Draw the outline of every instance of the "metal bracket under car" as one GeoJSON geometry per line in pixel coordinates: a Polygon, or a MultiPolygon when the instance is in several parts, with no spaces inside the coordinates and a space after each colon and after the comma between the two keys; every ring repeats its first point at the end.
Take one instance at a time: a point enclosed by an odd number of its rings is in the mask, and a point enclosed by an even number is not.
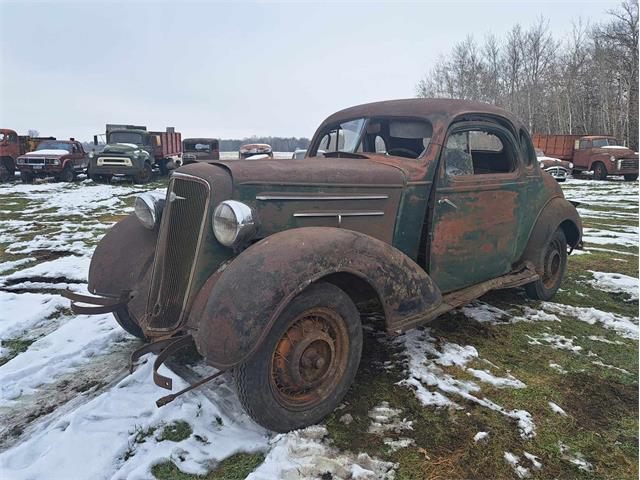
{"type": "Polygon", "coordinates": [[[131,291],[127,290],[123,291],[118,298],[93,296],[79,294],[67,289],[62,292],[61,296],[70,300],[71,302],[70,308],[74,313],[82,315],[89,315],[109,313],[113,312],[127,305],[132,298],[131,291]],[[78,303],[86,304],[86,306],[82,305],[78,305],[78,303]]]}

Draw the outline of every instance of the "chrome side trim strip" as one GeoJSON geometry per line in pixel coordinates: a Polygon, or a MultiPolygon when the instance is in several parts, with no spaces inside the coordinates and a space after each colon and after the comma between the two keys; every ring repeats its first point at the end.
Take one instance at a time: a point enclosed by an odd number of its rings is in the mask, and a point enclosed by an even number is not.
{"type": "Polygon", "coordinates": [[[292,214],[295,217],[343,217],[366,216],[383,216],[385,212],[379,211],[366,211],[364,212],[301,212],[292,214]]]}
{"type": "Polygon", "coordinates": [[[256,200],[268,201],[271,200],[380,200],[389,199],[388,195],[329,195],[311,196],[279,195],[257,195],[256,200]]]}

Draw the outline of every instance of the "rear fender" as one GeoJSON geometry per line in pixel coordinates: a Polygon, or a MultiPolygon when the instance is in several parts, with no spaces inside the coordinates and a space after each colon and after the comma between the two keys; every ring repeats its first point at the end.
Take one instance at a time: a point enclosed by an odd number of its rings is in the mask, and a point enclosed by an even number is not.
{"type": "Polygon", "coordinates": [[[114,225],[102,239],[94,251],[89,269],[88,288],[91,293],[97,295],[118,298],[124,289],[131,291],[132,299],[128,305],[129,310],[136,318],[141,319],[145,311],[157,238],[157,231],[144,228],[133,214],[126,217],[114,225]]]}
{"type": "Polygon", "coordinates": [[[542,209],[538,217],[530,235],[522,257],[521,261],[531,261],[536,265],[542,251],[553,234],[558,228],[562,228],[565,234],[569,246],[575,248],[580,243],[582,236],[582,223],[579,215],[574,205],[562,197],[553,197],[542,209]]]}
{"type": "Polygon", "coordinates": [[[395,331],[394,326],[428,313],[442,302],[441,293],[423,269],[401,252],[390,245],[364,234],[349,230],[325,227],[308,227],[289,230],[272,235],[250,247],[214,274],[198,293],[190,313],[189,324],[193,330],[197,348],[209,363],[219,368],[229,368],[242,362],[258,347],[279,315],[292,299],[310,284],[343,273],[355,283],[366,282],[375,292],[383,307],[388,330],[395,331]]]}

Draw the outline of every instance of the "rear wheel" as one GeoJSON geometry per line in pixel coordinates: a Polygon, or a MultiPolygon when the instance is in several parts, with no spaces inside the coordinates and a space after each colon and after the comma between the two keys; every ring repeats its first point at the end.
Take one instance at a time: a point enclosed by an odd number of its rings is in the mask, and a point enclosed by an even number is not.
{"type": "Polygon", "coordinates": [[[354,379],[359,364],[362,347],[362,330],[358,312],[354,304],[344,291],[333,285],[319,282],[305,290],[289,304],[275,322],[260,346],[246,362],[233,371],[240,399],[245,409],[256,422],[269,429],[284,432],[314,424],[330,413],[339,403],[347,392],[354,379]]]}
{"type": "Polygon", "coordinates": [[[142,171],[135,175],[133,179],[135,184],[136,183],[147,183],[151,180],[153,173],[152,169],[150,164],[145,162],[142,171]]]}
{"type": "Polygon", "coordinates": [[[115,318],[119,325],[126,331],[132,335],[140,339],[147,341],[147,339],[137,321],[133,315],[132,315],[127,307],[121,307],[113,312],[115,318]]]}
{"type": "Polygon", "coordinates": [[[593,166],[593,175],[594,179],[599,180],[605,180],[607,176],[607,170],[605,165],[601,162],[596,162],[593,166]]]}
{"type": "Polygon", "coordinates": [[[530,298],[538,300],[549,300],[555,295],[561,284],[566,270],[568,253],[567,252],[567,243],[565,235],[562,229],[558,228],[551,237],[546,245],[542,250],[540,256],[537,260],[535,267],[540,278],[534,282],[525,285],[525,291],[530,298]]]}
{"type": "Polygon", "coordinates": [[[638,179],[638,174],[625,174],[624,177],[625,181],[634,181],[638,179]]]}

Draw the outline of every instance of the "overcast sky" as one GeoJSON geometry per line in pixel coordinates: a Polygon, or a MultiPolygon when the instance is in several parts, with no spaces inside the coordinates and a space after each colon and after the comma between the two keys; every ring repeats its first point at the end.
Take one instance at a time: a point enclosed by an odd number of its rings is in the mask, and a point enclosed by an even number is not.
{"type": "Polygon", "coordinates": [[[365,102],[414,96],[416,83],[453,44],[471,33],[480,41],[490,31],[500,36],[518,21],[525,27],[544,14],[557,38],[565,37],[578,17],[594,22],[606,17],[606,10],[617,7],[619,1],[461,1],[405,3],[347,2],[328,3],[170,2],[41,2],[0,0],[0,126],[26,134],[28,129],[37,129],[41,134],[89,140],[95,133],[104,132],[105,123],[143,124],[155,130],[174,125],[185,136],[244,137],[254,135],[311,136],[321,120],[338,109],[365,102]]]}

